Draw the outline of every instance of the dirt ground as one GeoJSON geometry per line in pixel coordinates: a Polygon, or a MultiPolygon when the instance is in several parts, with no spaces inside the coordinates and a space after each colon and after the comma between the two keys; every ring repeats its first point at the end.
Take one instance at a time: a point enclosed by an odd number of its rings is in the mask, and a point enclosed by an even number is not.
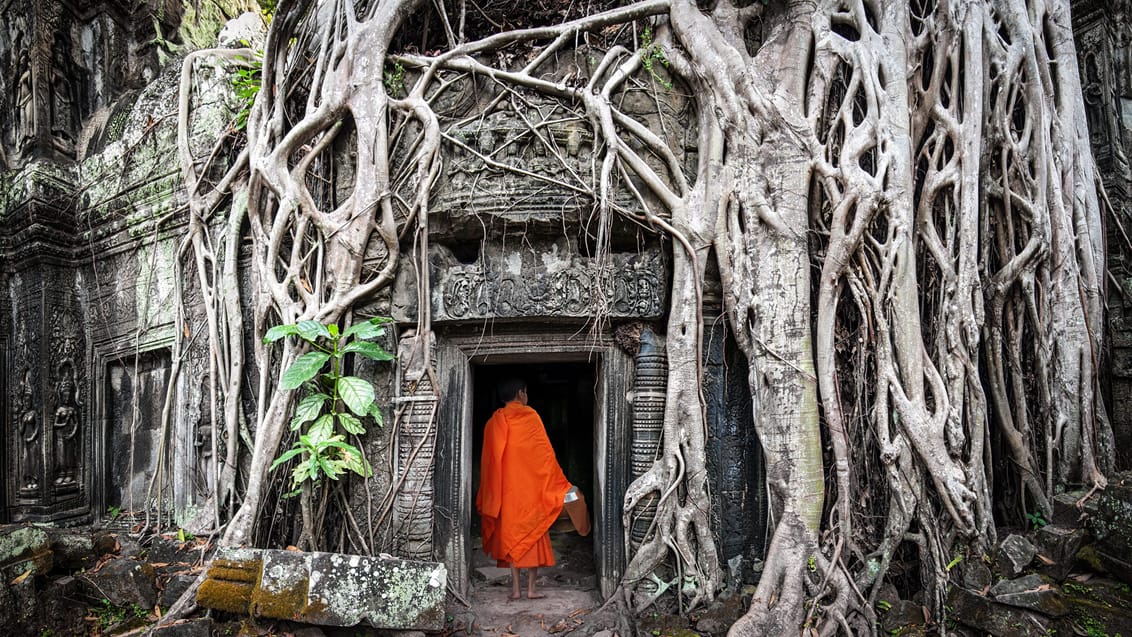
{"type": "MultiPolygon", "coordinates": [[[[551,529],[551,539],[556,558],[556,566],[538,569],[537,587],[546,598],[510,600],[511,584],[510,569],[499,568],[484,554],[478,536],[472,539],[474,545],[469,609],[459,604],[452,611],[453,621],[451,636],[498,636],[519,635],[523,637],[585,637],[607,629],[611,635],[617,632],[618,615],[615,609],[599,610],[602,604],[595,574],[592,536],[583,539],[576,532],[551,529]]],[[[527,573],[523,571],[520,582],[525,596],[527,573]]]]}

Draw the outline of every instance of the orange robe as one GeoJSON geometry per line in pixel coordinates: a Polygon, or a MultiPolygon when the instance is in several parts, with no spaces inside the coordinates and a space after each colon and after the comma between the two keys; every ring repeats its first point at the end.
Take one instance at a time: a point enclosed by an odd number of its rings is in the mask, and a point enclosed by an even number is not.
{"type": "Polygon", "coordinates": [[[540,418],[533,409],[514,400],[496,411],[485,426],[481,466],[481,477],[475,505],[481,516],[484,551],[502,566],[525,568],[555,565],[548,531],[561,512],[565,495],[571,486],[559,465],[540,418]]]}

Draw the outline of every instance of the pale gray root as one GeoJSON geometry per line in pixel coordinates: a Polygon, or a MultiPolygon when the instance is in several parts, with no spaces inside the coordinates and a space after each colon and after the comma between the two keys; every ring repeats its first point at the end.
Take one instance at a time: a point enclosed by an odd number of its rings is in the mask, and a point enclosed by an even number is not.
{"type": "MultiPolygon", "coordinates": [[[[217,192],[246,179],[252,244],[252,299],[215,297],[210,339],[232,340],[230,317],[246,302],[259,333],[275,322],[340,320],[390,282],[399,258],[410,258],[425,273],[430,191],[442,168],[441,144],[461,144],[441,129],[429,100],[452,73],[474,73],[501,88],[487,109],[522,98],[519,89],[558,99],[591,126],[594,142],[593,174],[540,175],[479,152],[486,166],[534,177],[592,199],[603,229],[620,213],[673,239],[673,285],[666,338],[670,370],[661,449],[656,462],[625,494],[626,520],[649,499],[658,502],[655,526],[630,559],[623,584],[638,608],[656,599],[640,586],[666,568],[679,578],[678,598],[688,609],[712,600],[723,581],[710,525],[702,387],[702,285],[711,247],[719,261],[727,322],[750,366],[749,387],[776,521],[762,578],[748,612],[730,631],[734,635],[853,632],[876,623],[871,610],[896,552],[907,542],[918,551],[922,585],[938,618],[949,577],[947,564],[957,552],[982,553],[993,541],[991,449],[1005,448],[1015,473],[995,478],[1021,484],[1019,508],[1047,511],[1054,490],[1079,483],[1100,487],[1111,461],[1111,432],[1099,400],[1097,367],[1103,330],[1102,229],[1065,0],[924,1],[833,0],[735,4],[722,0],[706,11],[690,0],[649,0],[563,24],[519,30],[452,45],[440,54],[396,57],[419,74],[407,96],[392,99],[381,86],[387,46],[414,1],[373,2],[363,17],[347,1],[281,8],[269,34],[263,82],[281,89],[258,98],[248,123],[247,167],[217,192]],[[627,82],[652,82],[628,43],[613,45],[578,86],[546,79],[547,63],[586,34],[650,18],[658,46],[697,99],[699,164],[692,180],[662,138],[620,109],[617,97],[627,82]],[[331,210],[311,194],[306,179],[313,163],[346,131],[356,136],[358,179],[351,194],[331,210]],[[851,499],[862,483],[881,494],[885,523],[864,524],[851,499]],[[494,50],[526,43],[536,45],[522,69],[490,61],[494,50]],[[296,124],[278,97],[297,89],[296,68],[309,98],[296,124]],[[418,136],[409,157],[390,157],[391,130],[418,136]],[[376,273],[362,269],[362,254],[375,242],[386,256],[376,273]],[[821,424],[825,423],[833,465],[823,467],[821,424]],[[641,210],[620,208],[617,189],[625,189],[641,210]],[[414,231],[412,254],[401,256],[399,237],[414,231]]],[[[302,352],[287,344],[274,353],[256,345],[260,385],[247,489],[222,541],[227,544],[249,543],[287,420],[290,396],[271,387],[272,376],[302,352]]],[[[199,231],[194,248],[203,281],[228,280],[231,246],[199,231]]],[[[240,352],[224,347],[215,362],[218,400],[240,395],[240,352]]],[[[429,333],[428,277],[422,277],[418,334],[429,333]]],[[[235,404],[224,403],[222,426],[231,432],[235,404]]],[[[199,199],[202,220],[218,200],[199,199]]],[[[190,157],[186,179],[196,184],[190,157]]]]}

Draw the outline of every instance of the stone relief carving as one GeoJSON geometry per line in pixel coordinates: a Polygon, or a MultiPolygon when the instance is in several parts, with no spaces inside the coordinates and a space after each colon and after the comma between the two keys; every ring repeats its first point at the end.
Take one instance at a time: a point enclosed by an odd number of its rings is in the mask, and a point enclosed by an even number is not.
{"type": "Polygon", "coordinates": [[[53,426],[55,449],[54,486],[59,487],[67,487],[76,485],[79,479],[81,462],[80,457],[81,438],[79,434],[80,430],[80,412],[77,400],[77,376],[73,359],[67,357],[58,365],[55,389],[56,408],[54,414],[53,426]]]}
{"type": "Polygon", "coordinates": [[[75,313],[60,305],[52,305],[50,317],[52,352],[58,357],[69,359],[74,362],[80,355],[81,326],[75,313]]]}
{"type": "Polygon", "coordinates": [[[15,62],[13,76],[16,80],[15,112],[16,120],[13,124],[13,135],[16,151],[20,152],[27,143],[34,138],[35,124],[35,108],[32,70],[30,62],[30,52],[26,37],[22,30],[17,30],[12,51],[12,57],[15,62]]]}
{"type": "Polygon", "coordinates": [[[72,78],[77,70],[69,57],[71,46],[68,38],[58,32],[52,47],[51,58],[50,84],[51,98],[50,104],[51,124],[51,131],[56,140],[68,144],[73,144],[78,126],[78,120],[76,86],[72,78]]]}
{"type": "Polygon", "coordinates": [[[610,265],[603,265],[593,260],[578,259],[558,266],[543,266],[537,263],[524,263],[521,268],[494,267],[489,263],[450,266],[436,277],[434,305],[439,305],[436,319],[472,319],[496,317],[563,316],[587,317],[603,310],[613,317],[650,318],[663,315],[665,272],[659,253],[650,253],[614,256],[610,265]]]}
{"type": "Polygon", "coordinates": [[[11,398],[11,416],[17,438],[10,454],[15,462],[15,479],[19,485],[14,495],[22,502],[39,500],[42,496],[41,487],[44,481],[43,450],[45,434],[43,430],[38,347],[40,336],[40,305],[35,297],[24,297],[17,299],[14,326],[15,344],[11,369],[15,372],[12,376],[17,382],[13,384],[11,398]]]}
{"type": "Polygon", "coordinates": [[[194,457],[192,483],[195,495],[199,497],[206,497],[211,483],[210,477],[213,452],[212,417],[212,406],[209,397],[209,389],[210,378],[209,374],[204,374],[197,390],[198,394],[197,416],[192,434],[194,457]]]}
{"type": "Polygon", "coordinates": [[[38,490],[41,472],[39,451],[41,434],[37,410],[31,369],[25,367],[17,392],[17,399],[15,403],[15,419],[18,429],[20,454],[19,459],[19,489],[21,496],[35,496],[38,490]]]}

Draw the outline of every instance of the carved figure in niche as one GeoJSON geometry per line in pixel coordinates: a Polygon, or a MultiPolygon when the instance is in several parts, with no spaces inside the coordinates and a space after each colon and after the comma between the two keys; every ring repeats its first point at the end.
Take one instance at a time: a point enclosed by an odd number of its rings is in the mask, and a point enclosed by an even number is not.
{"type": "Polygon", "coordinates": [[[198,391],[199,399],[198,403],[199,413],[193,433],[194,456],[196,460],[194,468],[193,485],[197,494],[204,496],[208,494],[211,481],[209,477],[212,458],[212,411],[208,388],[210,380],[206,373],[203,377],[198,391]]]}
{"type": "Polygon", "coordinates": [[[54,484],[58,486],[71,485],[77,483],[80,418],[76,395],[76,375],[73,361],[67,357],[58,367],[58,378],[55,389],[57,406],[54,414],[55,460],[55,477],[54,484]]]}
{"type": "Polygon", "coordinates": [[[74,142],[74,132],[77,127],[76,110],[76,99],[73,81],[70,74],[74,66],[67,58],[67,52],[70,48],[62,38],[57,38],[52,49],[51,92],[51,127],[52,133],[56,138],[70,142],[74,142]]]}
{"type": "Polygon", "coordinates": [[[19,388],[16,404],[16,413],[17,423],[21,444],[21,452],[19,468],[20,472],[20,489],[25,492],[29,491],[34,492],[39,486],[40,465],[39,458],[39,449],[40,429],[32,385],[31,369],[25,368],[23,378],[19,388]]]}
{"type": "Polygon", "coordinates": [[[27,141],[34,137],[35,117],[34,85],[31,71],[30,52],[24,41],[24,35],[22,31],[17,31],[12,51],[13,59],[16,60],[14,77],[17,78],[15,101],[17,119],[13,135],[17,151],[21,149],[27,141]]]}

